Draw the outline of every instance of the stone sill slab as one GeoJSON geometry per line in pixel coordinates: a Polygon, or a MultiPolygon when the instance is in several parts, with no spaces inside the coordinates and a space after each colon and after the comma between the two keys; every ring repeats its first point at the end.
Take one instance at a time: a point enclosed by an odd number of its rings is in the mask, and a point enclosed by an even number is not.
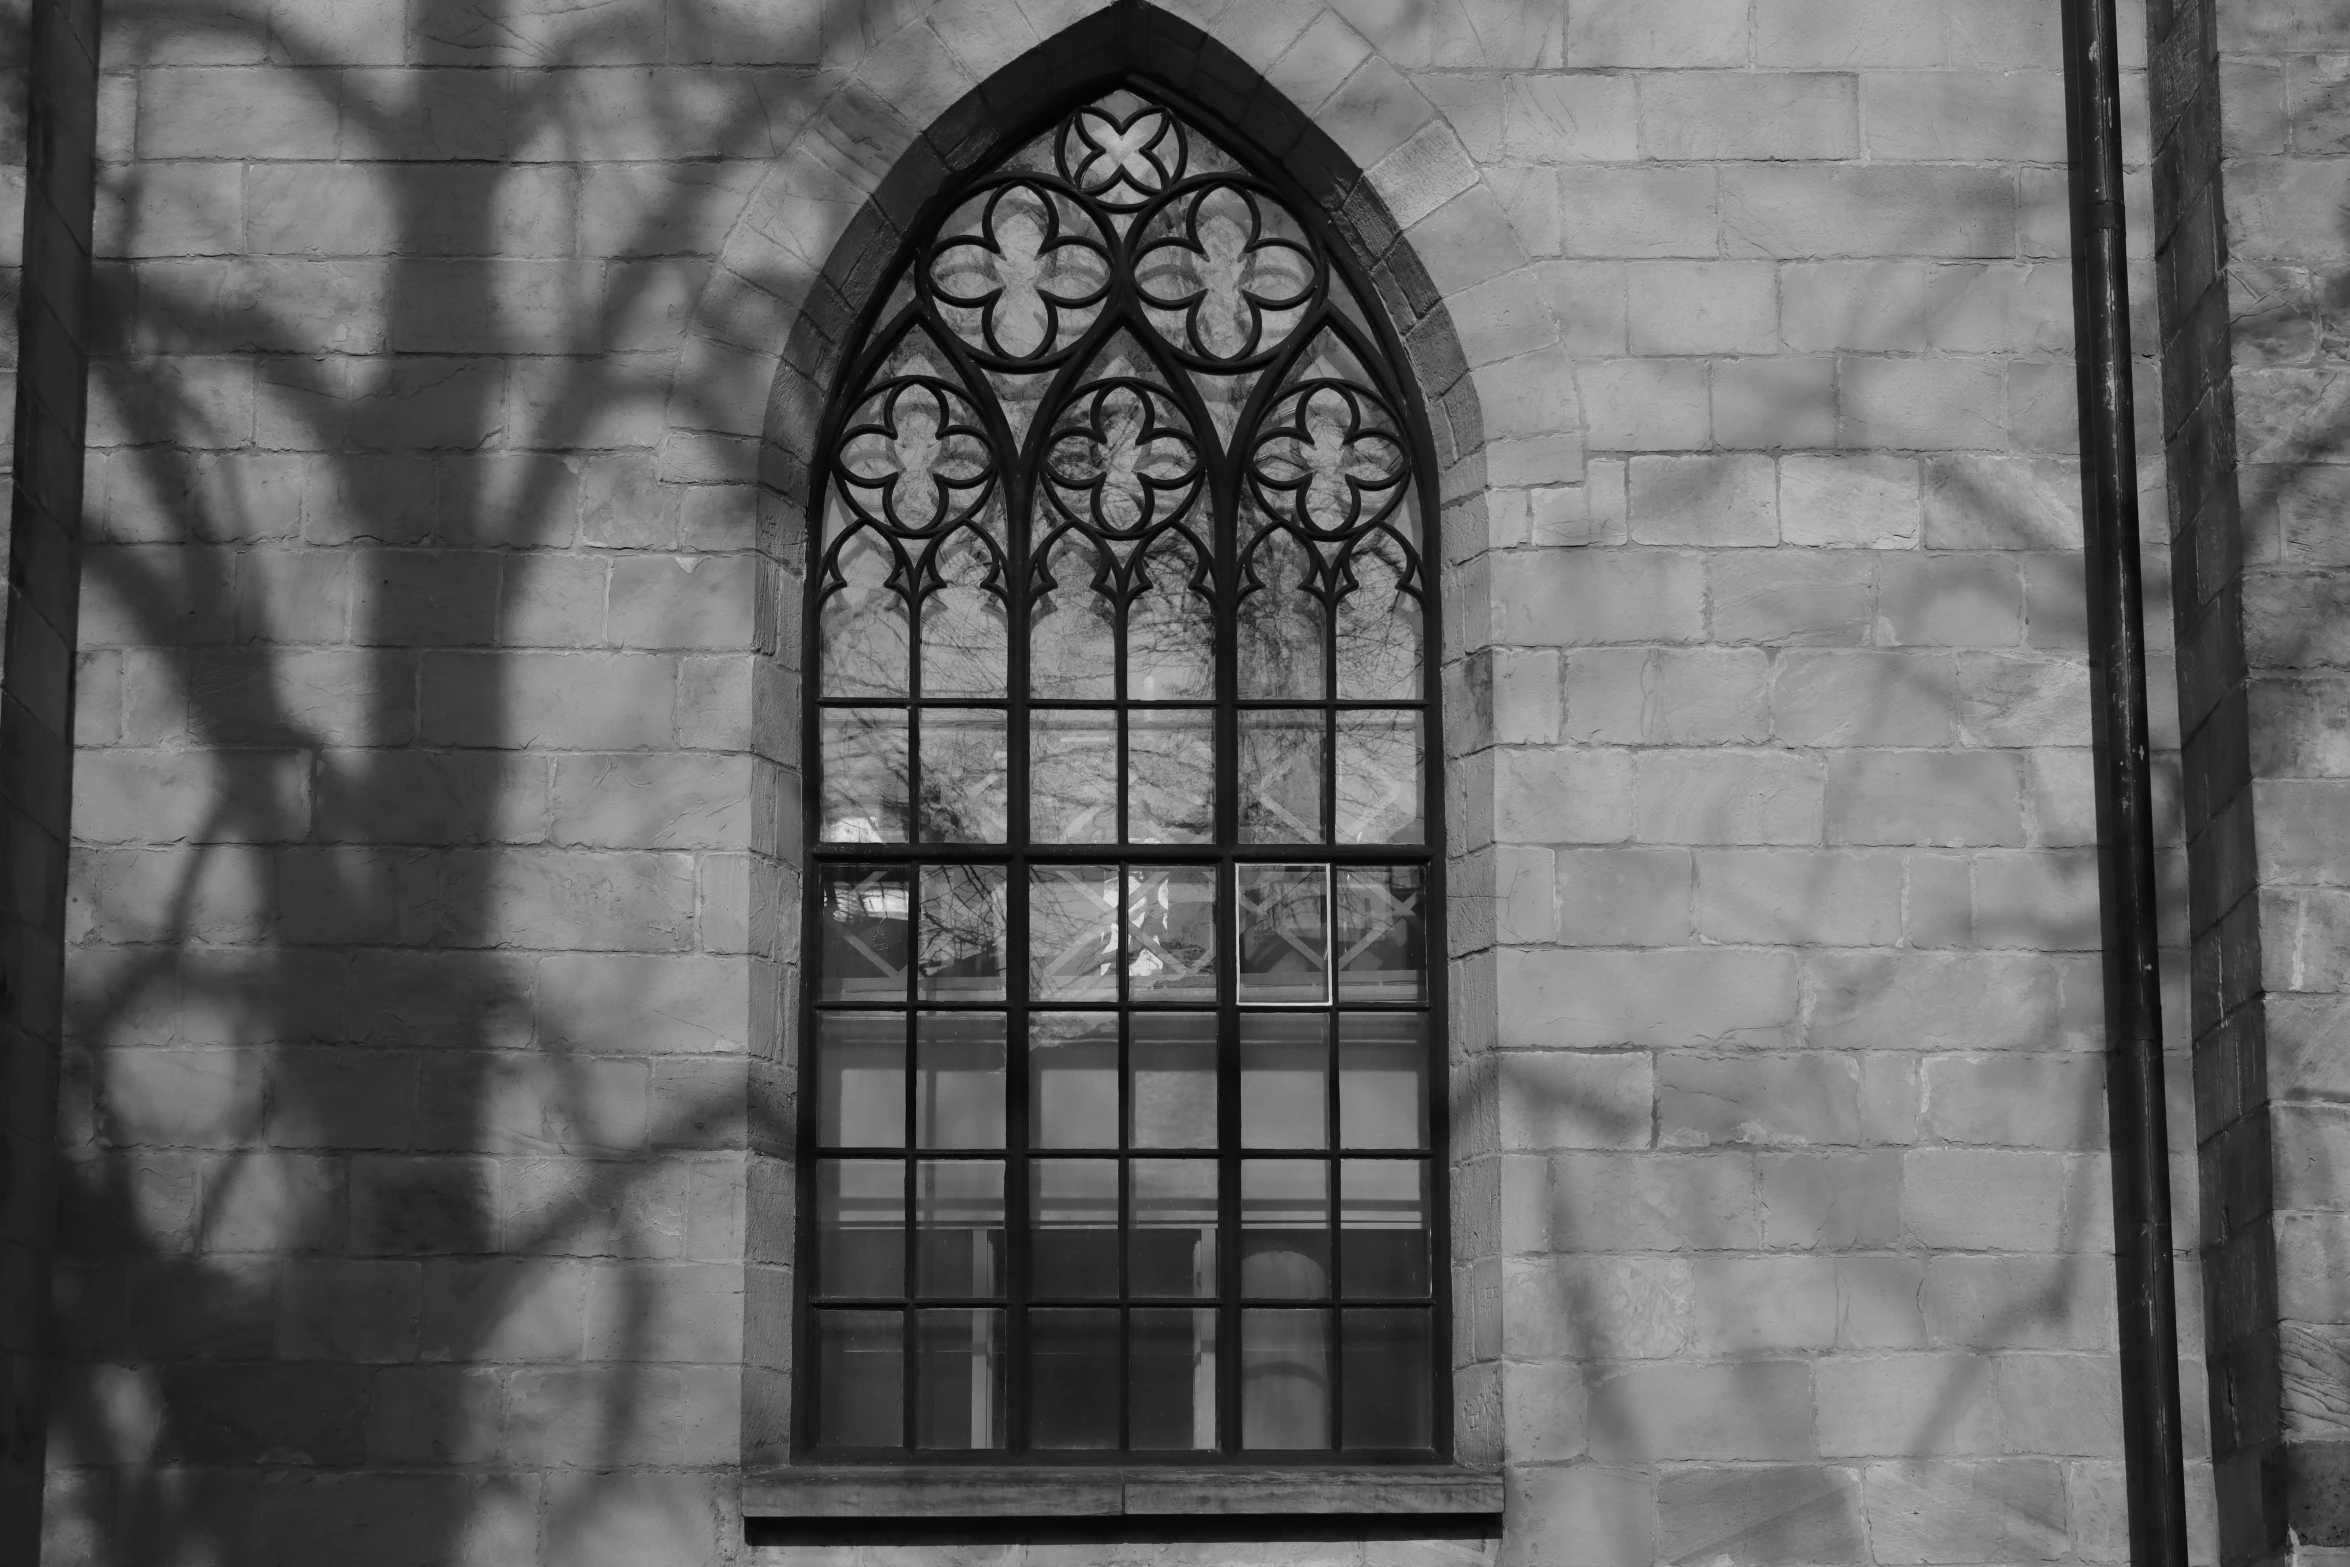
{"type": "Polygon", "coordinates": [[[749,1472],[745,1477],[742,1506],[747,1517],[814,1519],[1085,1518],[1280,1515],[1500,1515],[1504,1501],[1501,1476],[1457,1467],[1148,1469],[810,1466],[749,1472]]]}

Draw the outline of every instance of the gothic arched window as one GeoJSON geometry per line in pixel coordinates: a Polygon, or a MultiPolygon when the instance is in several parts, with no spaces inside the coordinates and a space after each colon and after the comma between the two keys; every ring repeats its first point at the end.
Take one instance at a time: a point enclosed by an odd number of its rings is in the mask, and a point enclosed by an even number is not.
{"type": "Polygon", "coordinates": [[[847,353],[822,434],[808,614],[809,906],[801,1158],[800,1447],[831,1456],[904,1454],[1434,1457],[1448,1448],[1438,813],[1426,766],[1434,718],[1428,440],[1393,337],[1353,261],[1278,171],[1241,160],[1165,99],[1122,88],[1076,108],[938,200],[847,353]]]}

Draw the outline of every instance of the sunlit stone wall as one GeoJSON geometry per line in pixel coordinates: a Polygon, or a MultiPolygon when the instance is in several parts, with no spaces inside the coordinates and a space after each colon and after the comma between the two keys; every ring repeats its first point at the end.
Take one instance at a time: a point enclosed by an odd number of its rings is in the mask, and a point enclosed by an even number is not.
{"type": "MultiPolygon", "coordinates": [[[[50,1562],[835,1563],[850,1549],[745,1544],[742,1473],[785,1456],[797,917],[800,508],[815,387],[786,345],[836,336],[874,271],[838,251],[892,168],[987,130],[944,117],[1000,69],[1099,7],[1086,0],[626,0],[590,8],[552,0],[178,1],[114,14],[106,42],[97,373],[71,955],[65,1368],[51,1432],[50,1562]]],[[[873,1567],[989,1561],[1980,1564],[2124,1558],[2103,1110],[2061,100],[2054,7],[2022,0],[1242,0],[1174,5],[1336,141],[1402,237],[1379,242],[1444,463],[1459,1456],[1509,1478],[1498,1539],[1217,1545],[857,1547],[873,1567]]]]}

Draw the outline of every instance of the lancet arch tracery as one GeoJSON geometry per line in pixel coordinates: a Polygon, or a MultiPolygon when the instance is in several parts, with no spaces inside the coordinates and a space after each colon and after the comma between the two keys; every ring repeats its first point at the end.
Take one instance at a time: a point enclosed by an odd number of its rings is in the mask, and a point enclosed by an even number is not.
{"type": "Polygon", "coordinates": [[[1393,335],[1347,254],[1282,178],[1159,91],[1128,85],[1072,106],[937,202],[847,354],[820,445],[808,592],[809,953],[803,1074],[798,1445],[826,1454],[1434,1457],[1447,1451],[1440,822],[1426,758],[1434,730],[1429,443],[1393,335]]]}

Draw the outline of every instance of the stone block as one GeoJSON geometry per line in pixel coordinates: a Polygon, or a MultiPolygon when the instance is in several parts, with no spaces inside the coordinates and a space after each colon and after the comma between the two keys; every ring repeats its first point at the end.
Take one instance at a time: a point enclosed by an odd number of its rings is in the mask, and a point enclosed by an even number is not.
{"type": "Polygon", "coordinates": [[[1591,946],[1673,945],[1690,939],[1691,860],[1686,850],[1639,847],[1561,850],[1555,860],[1556,939],[1572,945],[1591,946]]]}
{"type": "Polygon", "coordinates": [[[1885,358],[1846,356],[1841,361],[1839,444],[1845,447],[1937,451],[2009,447],[2007,372],[2001,361],[1971,358],[1885,358]]]}
{"type": "MultiPolygon", "coordinates": [[[[2062,164],[2066,156],[2063,82],[2057,72],[2001,72],[1983,69],[1870,72],[1859,79],[1865,114],[1867,154],[1871,160],[1977,164],[2003,162],[2062,164]]],[[[2131,161],[2142,160],[2142,148],[2131,161]]]]}
{"type": "Polygon", "coordinates": [[[1560,1153],[1547,1160],[1546,1210],[1539,1238],[1548,1249],[1570,1255],[1612,1252],[1752,1250],[1761,1243],[1761,1219],[1755,1169],[1751,1157],[1736,1151],[1659,1153],[1631,1160],[1612,1153],[1560,1153]]]}
{"type": "Polygon", "coordinates": [[[1725,447],[1776,451],[1837,445],[1839,399],[1836,360],[1826,356],[1778,356],[1720,360],[1713,364],[1711,394],[1715,442],[1725,447]]]}
{"type": "Polygon", "coordinates": [[[1904,456],[1824,455],[1789,455],[1778,462],[1780,536],[1786,544],[1837,548],[1912,549],[1919,543],[1921,528],[1921,489],[1917,462],[1904,456]]]}
{"type": "Polygon", "coordinates": [[[1891,946],[1899,941],[1903,920],[1904,868],[1900,858],[1890,854],[1793,848],[1704,852],[1697,857],[1696,926],[1700,934],[1711,941],[1800,945],[1891,946]]]}
{"type": "Polygon", "coordinates": [[[513,1257],[487,1260],[434,1260],[424,1263],[420,1352],[424,1360],[471,1364],[578,1360],[584,1349],[587,1293],[591,1270],[585,1264],[550,1259],[513,1257]]]}
{"type": "Polygon", "coordinates": [[[293,1260],[285,1266],[280,1285],[277,1353],[286,1360],[394,1364],[412,1359],[416,1352],[421,1283],[420,1264],[410,1262],[325,1260],[293,1260]]]}
{"type": "Polygon", "coordinates": [[[1576,1365],[1529,1364],[1506,1363],[1501,1374],[1506,1426],[1506,1451],[1520,1463],[1553,1463],[1582,1457],[1586,1449],[1587,1399],[1584,1368],[1576,1365]]]}
{"type": "Polygon", "coordinates": [[[626,753],[558,758],[554,764],[548,837],[557,844],[610,848],[693,849],[746,847],[750,842],[753,811],[752,762],[748,756],[713,754],[671,756],[626,753]]]}
{"type": "Polygon", "coordinates": [[[1574,369],[1576,396],[1585,418],[1585,436],[1592,450],[1606,452],[1669,451],[1705,448],[1710,442],[1706,365],[1694,360],[1622,359],[1578,362],[1574,369]]]}
{"type": "Polygon", "coordinates": [[[1874,617],[1875,569],[1873,560],[1847,552],[1783,552],[1754,557],[1715,558],[1706,565],[1711,632],[1718,641],[1786,646],[1856,646],[1868,640],[1874,617]]]}
{"type": "Polygon", "coordinates": [[[1880,570],[1879,629],[1889,644],[1989,648],[2012,647],[2022,641],[2024,601],[2020,574],[2013,560],[1997,555],[1917,554],[1888,559],[1880,570]]]}
{"type": "Polygon", "coordinates": [[[162,1399],[174,1412],[173,1434],[181,1461],[198,1465],[255,1465],[267,1459],[272,1464],[349,1468],[364,1460],[364,1426],[371,1369],[326,1364],[184,1365],[164,1367],[159,1379],[162,1399]]]}
{"type": "Polygon", "coordinates": [[[1561,238],[1564,254],[1577,257],[1616,258],[1714,257],[1721,253],[1717,211],[1717,174],[1709,167],[1611,167],[1570,165],[1560,171],[1561,238]]]}
{"type": "Polygon", "coordinates": [[[1995,1361],[1987,1356],[1945,1353],[1868,1356],[1832,1356],[1816,1366],[1820,1453],[1830,1458],[1912,1458],[1946,1454],[1967,1455],[1997,1451],[1998,1413],[1991,1387],[1995,1361]]]}
{"type": "MultiPolygon", "coordinates": [[[[1683,456],[1679,457],[1634,457],[1629,464],[1631,532],[1635,543],[1708,547],[1768,546],[1780,541],[1775,463],[1763,456],[1683,456]]],[[[1634,319],[1635,345],[1641,334],[1637,310],[1634,319]]],[[[1639,275],[1635,274],[1635,305],[1639,275]]]]}
{"type": "Polygon", "coordinates": [[[1501,1135],[1503,1147],[1512,1150],[1563,1148],[1643,1148],[1649,1146],[1654,1074],[1651,1058],[1643,1052],[1511,1051],[1501,1061],[1501,1135]]]}
{"type": "Polygon", "coordinates": [[[1917,1258],[1882,1256],[1846,1256],[1835,1259],[1838,1313],[1836,1347],[1847,1350],[1917,1349],[1926,1347],[1930,1339],[1920,1303],[1926,1264],[1917,1258]]]}
{"type": "Polygon", "coordinates": [[[1860,155],[1859,86],[1850,74],[1679,70],[1639,77],[1641,153],[1650,158],[1693,161],[1847,159],[1860,155]]]}
{"type": "Polygon", "coordinates": [[[1565,59],[1570,68],[1742,66],[1748,62],[1748,19],[1745,5],[1736,0],[1668,0],[1644,5],[1635,0],[1597,0],[1569,11],[1565,34],[1565,59]]]}
{"type": "Polygon", "coordinates": [[[1539,263],[1533,270],[1548,302],[1561,344],[1579,356],[1621,356],[1629,350],[1628,263],[1617,261],[1558,260],[1539,263]]]}
{"type": "Polygon", "coordinates": [[[383,1155],[355,1157],[351,1162],[349,1250],[361,1257],[477,1253],[493,1249],[496,1166],[480,1159],[383,1155]]]}
{"type": "Polygon", "coordinates": [[[1678,553],[1652,550],[1624,550],[1594,553],[1540,552],[1509,571],[1496,586],[1496,633],[1509,643],[1536,646],[1566,646],[1616,642],[1691,642],[1703,637],[1703,567],[1697,559],[1678,553]]]}
{"type": "Polygon", "coordinates": [[[1821,837],[1824,784],[1819,764],[1811,758],[1781,751],[1651,751],[1639,755],[1635,796],[1635,836],[1646,842],[1703,845],[1732,844],[1817,844],[1821,837]]]}
{"type": "Polygon", "coordinates": [[[1794,1352],[1826,1350],[1836,1345],[1840,1312],[1837,1259],[1824,1256],[1783,1256],[1752,1258],[1700,1257],[1693,1262],[1697,1302],[1692,1340],[1700,1353],[1731,1357],[1784,1356],[1794,1352]]]}
{"type": "Polygon", "coordinates": [[[1861,1487],[1856,1473],[1841,1469],[1776,1465],[1767,1467],[1677,1469],[1658,1483],[1658,1506],[1661,1528],[1661,1559],[1686,1567],[1723,1561],[1764,1564],[1828,1564],[1872,1562],[1861,1507],[1861,1487]]]}
{"type": "Polygon", "coordinates": [[[1937,1344],[1977,1350],[2103,1350],[2113,1343],[2115,1314],[2112,1276],[2101,1258],[2074,1255],[1938,1256],[1927,1259],[1922,1301],[1926,1325],[1937,1344]]]}
{"type": "Polygon", "coordinates": [[[1613,951],[1598,949],[1504,949],[1497,961],[1497,980],[1503,1044],[1544,1048],[1604,1048],[1610,1046],[1689,1046],[1714,1041],[1768,1045],[1786,1040],[1796,1021],[1796,966],[1792,953],[1709,948],[1613,951]]]}
{"type": "Polygon", "coordinates": [[[1849,165],[1757,164],[1728,166],[1721,174],[1721,253],[1733,256],[1782,257],[1889,256],[2006,259],[2015,253],[2018,232],[2015,187],[2006,171],[1955,166],[1919,167],[1849,165]]]}
{"type": "Polygon", "coordinates": [[[1860,1141],[1859,1068],[1851,1056],[1822,1054],[1721,1057],[1669,1051],[1658,1058],[1656,1089],[1657,1139],[1661,1146],[1704,1146],[1722,1144],[1847,1146],[1860,1141]]]}
{"type": "Polygon", "coordinates": [[[1505,840],[1521,843],[1615,843],[1631,836],[1632,753],[1620,750],[1553,750],[1513,748],[1498,753],[1494,785],[1495,826],[1505,840]]]}
{"type": "Polygon", "coordinates": [[[1776,735],[1785,743],[1807,746],[1930,746],[1945,744],[1953,735],[1949,696],[1954,671],[1945,660],[1926,653],[1807,651],[1780,656],[1772,696],[1776,735]]]}
{"type": "Polygon", "coordinates": [[[1942,9],[1926,0],[1897,0],[1894,4],[1856,7],[1843,0],[1758,0],[1754,17],[1756,59],[1761,65],[1816,69],[1941,64],[1945,57],[1942,9]]]}
{"type": "Polygon", "coordinates": [[[2084,658],[1975,653],[1959,655],[1955,663],[1955,701],[1962,743],[1985,746],[2078,746],[2086,742],[2088,727],[2087,666],[2084,658]]]}
{"type": "Polygon", "coordinates": [[[1888,1246],[1900,1235],[1901,1165],[1898,1154],[1885,1153],[1771,1153],[1757,1160],[1764,1246],[1819,1251],[1888,1246]]]}
{"type": "Polygon", "coordinates": [[[2015,757],[1985,752],[1884,751],[1838,755],[1829,763],[1827,791],[1827,836],[1829,843],[1955,846],[2018,846],[2024,842],[2020,775],[2015,757]]]}
{"type": "Polygon", "coordinates": [[[1905,1229],[1918,1244],[1949,1250],[2042,1252],[2093,1247],[2110,1232],[2110,1214],[2101,1160],[2055,1151],[2000,1149],[1924,1148],[1910,1152],[1903,1159],[1903,1210],[1905,1229]]]}
{"type": "Polygon", "coordinates": [[[109,1142],[116,1145],[232,1147],[259,1139],[265,1088],[263,1059],[252,1051],[133,1048],[109,1051],[97,1105],[100,1126],[109,1142]]]}
{"type": "Polygon", "coordinates": [[[2105,1145],[2104,1063],[2091,1056],[2009,1054],[1990,1056],[1937,1057],[1924,1062],[1924,1105],[1921,1126],[1926,1136],[1943,1141],[1994,1146],[2091,1150],[2105,1145]]]}
{"type": "Polygon", "coordinates": [[[1958,1563],[1996,1558],[2005,1561],[2051,1560],[2065,1555],[2070,1546],[2063,1467],[2045,1461],[1991,1459],[1872,1464],[1864,1472],[1863,1487],[1877,1560],[1889,1564],[1958,1563]]]}
{"type": "Polygon", "coordinates": [[[1778,349],[1778,292],[1776,268],[1766,261],[1659,261],[1628,264],[1630,348],[1635,354],[1768,354],[1778,349]]]}
{"type": "Polygon", "coordinates": [[[542,760],[501,753],[465,751],[378,751],[324,753],[317,775],[316,834],[326,842],[423,845],[538,841],[544,837],[547,805],[547,766],[542,760]]]}
{"type": "Polygon", "coordinates": [[[1703,745],[1725,742],[1756,742],[1768,737],[1768,659],[1757,649],[1608,648],[1577,651],[1565,659],[1565,738],[1578,743],[1703,745]]]}
{"type": "Polygon", "coordinates": [[[1656,1478],[1639,1470],[1576,1465],[1540,1468],[1514,1468],[1506,1472],[1505,1514],[1516,1522],[1504,1539],[1499,1567],[1652,1567],[1657,1558],[1656,1478]]]}
{"type": "Polygon", "coordinates": [[[1600,1375],[1591,1385],[1590,1444],[1593,1457],[1603,1462],[1663,1463],[1714,1460],[1798,1460],[1814,1456],[1811,1365],[1790,1359],[1706,1364],[1667,1364],[1630,1367],[1600,1375]]]}
{"type": "Polygon", "coordinates": [[[488,747],[542,746],[577,750],[662,749],[672,742],[678,668],[672,660],[657,655],[520,653],[493,657],[450,653],[427,655],[422,666],[422,729],[427,743],[488,747]]]}
{"type": "MultiPolygon", "coordinates": [[[[1503,1350],[1514,1361],[1620,1361],[1660,1359],[1686,1353],[1693,1309],[1691,1264],[1685,1259],[1646,1257],[1569,1258],[1505,1259],[1503,1263],[1503,1350]]],[[[1594,1398],[1587,1420],[1592,1429],[1616,1416],[1615,1404],[1594,1398]]]]}

